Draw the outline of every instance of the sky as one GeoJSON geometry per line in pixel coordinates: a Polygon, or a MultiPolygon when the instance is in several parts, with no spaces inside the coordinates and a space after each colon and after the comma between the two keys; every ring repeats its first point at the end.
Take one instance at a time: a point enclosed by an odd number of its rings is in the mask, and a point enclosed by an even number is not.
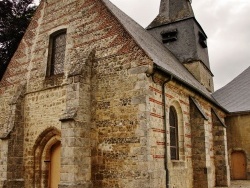
{"type": "MultiPolygon", "coordinates": [[[[211,69],[214,75],[214,79],[215,91],[225,85],[242,72],[249,67],[250,63],[250,0],[193,0],[192,5],[196,18],[208,36],[208,49],[211,69]]],[[[112,2],[123,11],[141,25],[145,27],[155,18],[159,11],[160,0],[109,0],[112,2]]]]}

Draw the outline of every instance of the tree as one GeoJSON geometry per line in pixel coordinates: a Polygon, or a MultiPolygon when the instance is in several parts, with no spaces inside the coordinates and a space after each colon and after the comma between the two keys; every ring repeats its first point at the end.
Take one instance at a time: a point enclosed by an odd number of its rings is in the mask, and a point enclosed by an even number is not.
{"type": "Polygon", "coordinates": [[[0,0],[0,80],[1,80],[6,69],[8,64],[16,50],[26,30],[35,11],[36,7],[33,3],[33,0],[0,0]]]}

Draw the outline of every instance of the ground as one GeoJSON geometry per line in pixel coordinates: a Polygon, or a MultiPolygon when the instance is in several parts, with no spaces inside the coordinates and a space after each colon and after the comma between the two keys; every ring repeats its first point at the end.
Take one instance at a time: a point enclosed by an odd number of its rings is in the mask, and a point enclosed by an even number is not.
{"type": "MultiPolygon", "coordinates": [[[[240,180],[236,181],[231,181],[231,185],[230,188],[250,188],[250,180],[240,180]]],[[[223,188],[221,187],[215,187],[218,188],[223,188]]]]}

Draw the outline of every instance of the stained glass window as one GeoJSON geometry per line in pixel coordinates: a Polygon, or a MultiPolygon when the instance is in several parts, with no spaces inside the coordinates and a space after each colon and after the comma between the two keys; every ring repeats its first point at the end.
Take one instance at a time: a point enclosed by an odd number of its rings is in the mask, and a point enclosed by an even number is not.
{"type": "Polygon", "coordinates": [[[175,109],[172,105],[170,108],[169,116],[170,132],[170,148],[171,160],[179,160],[179,156],[178,139],[178,125],[177,114],[175,109]]]}
{"type": "Polygon", "coordinates": [[[55,75],[62,74],[64,71],[65,52],[66,46],[66,31],[64,30],[60,32],[51,36],[51,57],[50,61],[49,74],[51,75],[55,75]]]}

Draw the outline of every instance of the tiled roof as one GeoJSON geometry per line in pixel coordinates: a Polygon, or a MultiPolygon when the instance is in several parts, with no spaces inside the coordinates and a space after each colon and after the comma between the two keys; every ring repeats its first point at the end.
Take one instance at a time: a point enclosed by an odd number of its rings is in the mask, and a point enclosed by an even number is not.
{"type": "Polygon", "coordinates": [[[150,34],[142,27],[118,8],[114,5],[108,0],[102,0],[106,6],[114,15],[120,22],[124,27],[127,30],[137,43],[148,55],[152,59],[154,63],[164,69],[168,73],[174,76],[174,78],[184,83],[193,88],[208,98],[215,103],[216,103],[210,93],[206,89],[206,88],[199,83],[193,76],[177,59],[163,44],[159,42],[150,34]]]}
{"type": "Polygon", "coordinates": [[[250,111],[250,67],[249,67],[238,76],[226,85],[214,93],[213,96],[221,106],[222,106],[230,112],[243,112],[250,111]]]}

